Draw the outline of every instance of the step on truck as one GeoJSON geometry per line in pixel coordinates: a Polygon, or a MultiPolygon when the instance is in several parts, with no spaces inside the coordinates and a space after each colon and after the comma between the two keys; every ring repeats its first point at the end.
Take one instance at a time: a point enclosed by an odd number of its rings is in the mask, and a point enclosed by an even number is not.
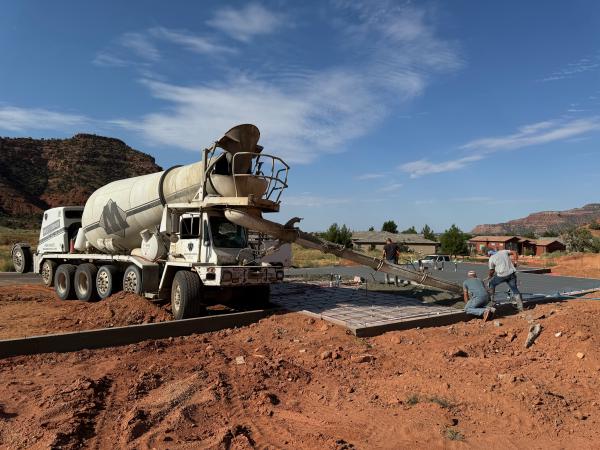
{"type": "Polygon", "coordinates": [[[220,139],[204,150],[201,161],[189,165],[172,167],[162,172],[111,182],[92,193],[84,206],[65,206],[52,208],[44,212],[37,249],[33,251],[28,243],[18,243],[11,249],[16,272],[37,272],[46,286],[53,286],[57,296],[63,300],[78,299],[84,301],[103,299],[121,290],[155,300],[170,300],[174,318],[181,319],[202,315],[207,304],[239,301],[249,306],[263,307],[270,301],[270,285],[284,279],[283,261],[277,261],[278,248],[269,247],[259,238],[250,239],[249,230],[228,220],[224,212],[231,207],[258,219],[265,213],[279,211],[282,192],[286,189],[289,166],[278,157],[262,153],[263,147],[257,144],[261,133],[253,124],[235,126],[220,139]]]}

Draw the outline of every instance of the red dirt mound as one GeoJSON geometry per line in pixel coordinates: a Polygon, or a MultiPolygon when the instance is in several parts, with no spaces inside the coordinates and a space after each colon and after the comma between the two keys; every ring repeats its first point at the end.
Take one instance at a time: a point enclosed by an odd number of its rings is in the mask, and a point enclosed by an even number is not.
{"type": "Polygon", "coordinates": [[[443,327],[392,332],[372,339],[359,339],[334,326],[297,314],[279,314],[247,327],[175,339],[151,341],[123,347],[66,354],[49,354],[0,360],[0,447],[13,448],[182,448],[292,448],[297,449],[430,448],[598,448],[600,430],[600,302],[583,300],[543,305],[518,315],[487,323],[477,320],[443,327]],[[531,324],[541,324],[542,332],[530,348],[523,346],[531,324]]]}
{"type": "Polygon", "coordinates": [[[56,298],[53,289],[38,285],[0,286],[0,339],[12,338],[70,331],[78,331],[99,328],[165,321],[173,319],[171,314],[162,307],[154,304],[143,298],[132,294],[121,292],[99,302],[88,303],[75,300],[71,301],[62,301],[56,298]]]}

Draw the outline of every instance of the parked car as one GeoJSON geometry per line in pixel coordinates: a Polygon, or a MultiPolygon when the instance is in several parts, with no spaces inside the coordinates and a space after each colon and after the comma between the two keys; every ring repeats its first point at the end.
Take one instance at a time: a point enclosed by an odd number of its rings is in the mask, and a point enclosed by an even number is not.
{"type": "Polygon", "coordinates": [[[414,261],[415,264],[418,264],[419,268],[436,269],[443,270],[445,264],[450,264],[452,260],[450,255],[428,255],[423,258],[419,260],[414,261]]]}

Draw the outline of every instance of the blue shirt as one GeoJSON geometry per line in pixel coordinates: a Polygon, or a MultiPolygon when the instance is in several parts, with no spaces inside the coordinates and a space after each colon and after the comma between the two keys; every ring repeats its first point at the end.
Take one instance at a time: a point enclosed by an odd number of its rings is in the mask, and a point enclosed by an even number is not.
{"type": "Polygon", "coordinates": [[[469,278],[463,282],[463,289],[468,291],[469,295],[469,299],[477,298],[481,300],[488,299],[489,301],[489,295],[483,283],[480,279],[476,278],[469,278]]]}

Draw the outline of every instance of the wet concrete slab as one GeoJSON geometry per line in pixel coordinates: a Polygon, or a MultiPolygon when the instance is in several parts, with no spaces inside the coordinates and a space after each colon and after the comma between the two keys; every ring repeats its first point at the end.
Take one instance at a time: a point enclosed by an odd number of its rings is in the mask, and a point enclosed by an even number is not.
{"type": "MultiPolygon", "coordinates": [[[[542,295],[555,295],[559,293],[563,293],[594,289],[600,289],[600,280],[574,277],[557,276],[524,272],[518,272],[518,287],[525,296],[542,295]]],[[[329,267],[298,269],[286,269],[286,276],[294,277],[327,276],[334,274],[340,275],[345,279],[350,279],[356,276],[361,276],[369,282],[380,283],[384,281],[384,274],[363,266],[333,266],[329,267]]],[[[459,263],[455,270],[455,265],[445,266],[443,270],[434,270],[430,273],[434,277],[461,284],[467,277],[467,272],[471,270],[475,271],[480,279],[486,278],[488,270],[486,264],[459,263]]],[[[508,287],[503,283],[496,290],[495,301],[503,301],[507,296],[508,287]]],[[[406,268],[413,268],[407,265],[406,268]]]]}
{"type": "Polygon", "coordinates": [[[387,331],[419,327],[440,326],[467,320],[468,316],[462,311],[452,307],[422,302],[416,299],[385,293],[368,291],[351,287],[324,287],[306,283],[285,283],[272,286],[272,302],[290,311],[295,311],[345,327],[355,335],[363,337],[377,335],[387,331]]]}

